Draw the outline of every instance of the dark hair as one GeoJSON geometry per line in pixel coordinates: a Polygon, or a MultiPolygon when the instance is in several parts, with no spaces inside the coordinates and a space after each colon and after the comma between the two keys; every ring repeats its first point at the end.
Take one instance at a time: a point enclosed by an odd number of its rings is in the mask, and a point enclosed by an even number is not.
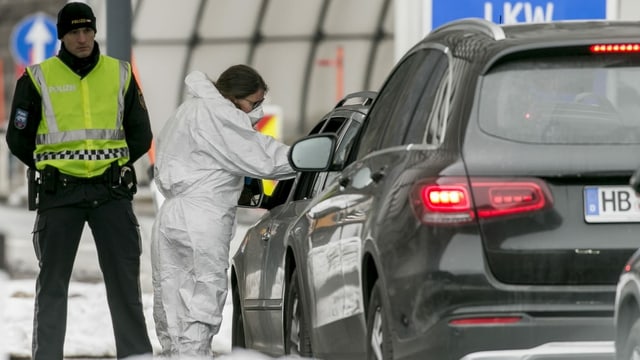
{"type": "Polygon", "coordinates": [[[244,98],[252,94],[261,89],[267,92],[268,88],[265,82],[256,70],[246,65],[241,64],[231,66],[221,74],[216,82],[214,83],[219,92],[226,98],[234,98],[239,99],[244,98]]]}

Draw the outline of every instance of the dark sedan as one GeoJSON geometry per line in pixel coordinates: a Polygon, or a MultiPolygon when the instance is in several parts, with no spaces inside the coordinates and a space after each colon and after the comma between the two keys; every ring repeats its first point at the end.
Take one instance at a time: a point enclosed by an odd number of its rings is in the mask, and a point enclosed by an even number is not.
{"type": "MultiPolygon", "coordinates": [[[[310,336],[307,331],[309,324],[303,315],[308,309],[303,311],[298,279],[296,257],[292,254],[286,231],[292,221],[300,215],[312,198],[335,180],[337,172],[333,171],[304,172],[294,180],[279,181],[271,196],[261,202],[260,207],[271,209],[248,230],[238,250],[232,258],[231,275],[231,285],[233,304],[232,345],[255,349],[273,355],[292,354],[311,355],[310,336]]],[[[318,122],[310,134],[331,134],[337,145],[332,156],[334,167],[342,167],[364,118],[376,94],[368,91],[349,94],[318,122]]]]}

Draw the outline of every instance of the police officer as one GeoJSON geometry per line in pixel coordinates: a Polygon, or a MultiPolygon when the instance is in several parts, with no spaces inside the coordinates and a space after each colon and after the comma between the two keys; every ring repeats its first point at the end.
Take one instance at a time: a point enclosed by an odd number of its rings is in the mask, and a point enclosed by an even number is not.
{"type": "Polygon", "coordinates": [[[11,152],[29,167],[39,172],[38,189],[38,210],[33,233],[33,242],[40,268],[36,286],[32,359],[62,359],[66,326],[68,285],[85,221],[92,231],[107,292],[118,357],[153,353],[144,318],[139,281],[141,242],[137,220],[132,209],[135,180],[132,163],[146,153],[150,146],[152,137],[149,116],[129,63],[100,54],[99,46],[95,41],[96,28],[94,12],[85,3],[73,2],[65,5],[58,13],[57,32],[62,44],[57,56],[28,67],[16,85],[6,140],[11,152]]]}

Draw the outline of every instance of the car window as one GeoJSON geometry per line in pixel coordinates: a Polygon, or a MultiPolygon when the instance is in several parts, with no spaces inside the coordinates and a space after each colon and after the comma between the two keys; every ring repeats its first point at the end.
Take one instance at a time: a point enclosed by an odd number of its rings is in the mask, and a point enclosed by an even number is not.
{"type": "Polygon", "coordinates": [[[320,131],[320,133],[337,133],[346,121],[346,118],[342,117],[333,117],[326,121],[324,125],[320,131]]]}
{"type": "Polygon", "coordinates": [[[640,111],[640,58],[636,56],[619,57],[616,53],[597,56],[578,56],[544,57],[509,61],[495,67],[482,80],[478,122],[484,131],[497,137],[520,142],[548,144],[558,143],[569,144],[623,144],[640,143],[637,115],[640,111]]]}
{"type": "Polygon", "coordinates": [[[429,70],[428,77],[425,78],[426,85],[422,92],[420,100],[408,130],[403,144],[421,144],[438,145],[442,140],[451,99],[450,92],[450,81],[449,62],[447,56],[440,51],[436,50],[430,50],[426,62],[429,66],[429,70]]]}
{"type": "MultiPolygon", "coordinates": [[[[293,200],[300,200],[314,197],[315,193],[314,189],[316,189],[315,183],[320,173],[318,172],[304,172],[299,175],[300,177],[295,189],[293,200]]],[[[338,133],[340,129],[346,122],[347,118],[343,117],[332,117],[324,123],[319,133],[338,133]]]]}
{"type": "MultiPolygon", "coordinates": [[[[277,182],[271,195],[266,200],[262,207],[270,209],[286,202],[291,192],[296,179],[291,179],[281,180],[277,182]]],[[[324,118],[316,124],[308,134],[309,135],[317,134],[323,132],[335,132],[343,125],[344,120],[324,118]]],[[[311,180],[311,184],[315,178],[315,173],[298,174],[300,180],[293,195],[295,200],[301,196],[303,198],[307,196],[299,193],[305,190],[297,190],[302,188],[309,189],[309,185],[307,185],[311,180]]]]}
{"type": "Polygon", "coordinates": [[[292,179],[287,179],[278,181],[274,188],[274,189],[270,196],[266,197],[262,205],[266,209],[271,209],[284,203],[287,201],[295,180],[295,178],[290,178],[292,179]]]}
{"type": "Polygon", "coordinates": [[[342,139],[338,147],[334,156],[333,162],[333,166],[337,167],[341,167],[345,164],[346,158],[350,151],[353,146],[357,134],[361,126],[361,122],[353,120],[349,123],[348,127],[345,131],[342,139]]]}
{"type": "MultiPolygon", "coordinates": [[[[346,129],[334,156],[333,165],[339,167],[341,167],[344,163],[347,155],[351,149],[361,124],[357,121],[350,121],[347,126],[349,127],[346,129]]],[[[328,185],[333,182],[340,173],[338,170],[324,173],[318,177],[314,186],[312,193],[314,197],[328,185]]]]}
{"type": "MultiPolygon", "coordinates": [[[[401,145],[407,134],[409,126],[415,126],[415,121],[411,124],[415,112],[419,111],[424,114],[429,114],[441,84],[440,80],[443,76],[444,69],[441,64],[446,62],[446,55],[439,50],[433,49],[426,49],[421,51],[422,55],[416,57],[416,60],[421,59],[421,63],[414,64],[411,69],[411,75],[402,90],[397,92],[397,96],[392,113],[388,116],[390,123],[382,134],[382,140],[379,148],[386,148],[401,145]]],[[[425,129],[424,125],[425,121],[417,121],[422,122],[423,126],[419,129],[414,129],[423,134],[425,129]]],[[[441,96],[438,100],[442,100],[441,96]]]]}
{"type": "Polygon", "coordinates": [[[411,112],[417,101],[416,95],[406,91],[407,83],[413,84],[413,86],[419,86],[420,82],[415,77],[417,72],[421,70],[426,52],[420,51],[410,56],[400,64],[387,81],[380,92],[370,111],[361,137],[358,144],[356,158],[359,159],[378,148],[378,144],[380,140],[380,135],[385,133],[385,129],[396,133],[398,124],[394,114],[399,114],[407,107],[411,107],[411,112]]]}
{"type": "Polygon", "coordinates": [[[312,135],[320,133],[321,131],[326,125],[328,121],[328,119],[326,118],[324,118],[313,127],[313,129],[306,135],[312,135]]]}

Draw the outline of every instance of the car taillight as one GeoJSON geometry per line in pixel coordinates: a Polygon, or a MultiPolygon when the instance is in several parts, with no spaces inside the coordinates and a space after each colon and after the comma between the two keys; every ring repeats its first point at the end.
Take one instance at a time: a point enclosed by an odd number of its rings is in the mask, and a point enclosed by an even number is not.
{"type": "Polygon", "coordinates": [[[538,179],[508,179],[474,178],[469,179],[453,177],[444,177],[430,181],[420,182],[413,188],[411,200],[415,214],[425,224],[462,224],[470,222],[476,218],[485,219],[536,211],[544,208],[551,204],[552,199],[548,188],[544,182],[538,179]]]}
{"type": "Polygon", "coordinates": [[[510,316],[508,317],[489,317],[467,318],[455,319],[450,321],[449,324],[453,326],[468,326],[487,325],[491,325],[512,324],[520,322],[523,318],[519,316],[510,316]]]}
{"type": "Polygon", "coordinates": [[[624,43],[622,44],[594,44],[589,47],[590,52],[595,53],[629,53],[640,52],[640,44],[636,43],[624,43]]]}

